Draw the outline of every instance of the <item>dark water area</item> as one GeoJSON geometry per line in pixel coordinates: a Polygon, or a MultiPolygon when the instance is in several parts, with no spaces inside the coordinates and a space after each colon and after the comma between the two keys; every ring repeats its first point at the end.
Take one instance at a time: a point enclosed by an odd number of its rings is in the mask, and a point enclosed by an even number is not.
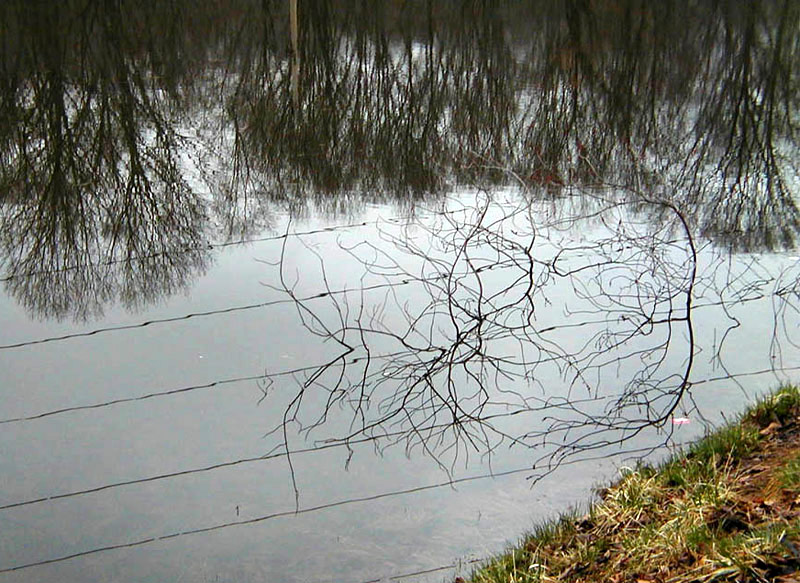
{"type": "Polygon", "coordinates": [[[795,380],[800,369],[799,128],[800,2],[566,2],[221,0],[201,2],[5,1],[0,9],[0,581],[284,581],[451,581],[543,519],[589,498],[592,486],[642,457],[656,459],[729,417],[770,387],[795,380]]]}

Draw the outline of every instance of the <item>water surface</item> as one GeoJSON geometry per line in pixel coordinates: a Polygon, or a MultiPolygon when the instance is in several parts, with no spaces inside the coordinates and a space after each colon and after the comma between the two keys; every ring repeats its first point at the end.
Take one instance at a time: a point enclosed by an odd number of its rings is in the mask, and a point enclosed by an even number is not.
{"type": "Polygon", "coordinates": [[[798,371],[797,140],[798,5],[795,1],[706,5],[601,2],[584,4],[447,2],[300,3],[295,36],[287,3],[235,0],[198,6],[178,0],[156,8],[75,0],[55,6],[11,1],[3,4],[0,114],[0,449],[0,577],[9,581],[349,581],[452,578],[552,514],[587,500],[591,487],[640,455],[658,458],[798,371]]]}

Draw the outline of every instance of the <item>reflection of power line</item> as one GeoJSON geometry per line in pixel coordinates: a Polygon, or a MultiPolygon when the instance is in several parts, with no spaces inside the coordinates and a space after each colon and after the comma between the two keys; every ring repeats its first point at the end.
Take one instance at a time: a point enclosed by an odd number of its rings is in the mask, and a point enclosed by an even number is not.
{"type": "MultiPolygon", "coordinates": [[[[174,471],[161,474],[106,484],[80,490],[50,495],[28,500],[10,503],[0,506],[0,511],[52,501],[82,496],[120,487],[153,482],[173,478],[197,474],[252,463],[257,463],[301,454],[312,453],[340,447],[349,447],[356,445],[401,437],[405,435],[405,431],[396,431],[383,433],[379,435],[345,440],[328,441],[313,447],[258,456],[227,461],[201,467],[174,471]]],[[[485,423],[509,417],[515,417],[524,413],[531,413],[551,409],[555,409],[566,404],[566,399],[555,397],[542,401],[543,405],[505,413],[490,415],[472,421],[476,423],[485,423]]],[[[595,398],[579,399],[570,401],[570,405],[575,405],[608,400],[607,396],[595,398]]],[[[431,429],[445,429],[449,424],[432,425],[431,429]]]]}
{"type": "MultiPolygon", "coordinates": [[[[308,231],[287,233],[279,235],[249,239],[243,239],[221,243],[210,243],[199,246],[195,246],[169,251],[163,251],[139,256],[116,259],[112,260],[65,267],[49,270],[30,271],[17,274],[6,274],[0,278],[0,283],[28,277],[53,274],[92,268],[145,261],[161,257],[168,257],[181,254],[195,253],[205,251],[262,242],[277,241],[293,237],[301,237],[367,226],[371,222],[364,222],[332,226],[308,231]]],[[[396,219],[383,219],[389,223],[396,219]]]]}
{"type": "MultiPolygon", "coordinates": [[[[207,383],[154,392],[143,395],[131,397],[124,397],[103,402],[61,408],[31,415],[4,419],[0,420],[0,425],[35,420],[71,412],[99,409],[121,404],[148,400],[156,398],[181,394],[242,382],[259,380],[292,375],[304,372],[317,371],[320,365],[311,365],[273,373],[266,373],[218,380],[207,383]]],[[[344,363],[345,365],[354,364],[367,359],[367,357],[357,357],[344,363]]],[[[385,355],[371,356],[373,360],[396,357],[398,353],[385,355]]]]}
{"type": "Polygon", "coordinates": [[[404,579],[445,571],[454,570],[463,567],[473,565],[484,562],[484,559],[473,558],[435,567],[389,576],[385,576],[361,582],[362,583],[381,583],[385,581],[400,581],[404,579]]]}
{"type": "MultiPolygon", "coordinates": [[[[144,395],[120,398],[102,402],[60,408],[30,415],[0,419],[0,425],[36,420],[67,413],[81,411],[99,409],[121,404],[148,400],[156,398],[188,393],[236,383],[291,375],[319,370],[321,365],[312,365],[273,373],[265,373],[218,380],[203,384],[193,385],[149,393],[144,395]]],[[[786,372],[800,370],[800,367],[782,367],[729,375],[707,379],[692,381],[690,385],[695,385],[747,376],[753,376],[777,372],[786,372]]],[[[537,331],[544,333],[558,330],[603,324],[605,320],[597,320],[546,327],[537,331]]],[[[405,354],[400,352],[383,355],[369,357],[374,360],[396,357],[405,354]]],[[[347,361],[344,365],[351,365],[367,360],[367,357],[358,357],[347,361]]],[[[721,305],[715,302],[710,304],[696,305],[695,309],[700,308],[721,305]]],[[[759,297],[740,301],[741,303],[763,298],[759,297]]]]}
{"type": "Polygon", "coordinates": [[[690,385],[694,386],[708,383],[719,382],[744,377],[791,372],[800,370],[800,366],[794,366],[792,367],[770,368],[754,371],[740,373],[728,374],[724,376],[712,377],[704,379],[691,381],[690,385]]]}
{"type": "MultiPolygon", "coordinates": [[[[364,227],[376,223],[372,221],[362,221],[360,222],[330,226],[306,231],[286,233],[279,235],[242,239],[220,243],[210,243],[168,251],[163,251],[137,256],[64,267],[55,269],[47,269],[32,271],[16,274],[6,274],[0,277],[0,283],[34,276],[47,275],[90,268],[94,268],[145,261],[161,257],[170,257],[175,255],[192,253],[265,242],[279,241],[290,238],[300,238],[308,236],[364,227]]],[[[418,210],[417,213],[423,212],[431,216],[444,216],[456,211],[435,211],[428,209],[418,210]]],[[[402,217],[380,218],[380,222],[399,224],[408,219],[402,217]]]]}
{"type": "Polygon", "coordinates": [[[348,294],[357,291],[369,291],[413,283],[424,280],[412,279],[400,280],[402,281],[364,287],[357,290],[347,289],[328,291],[300,298],[287,298],[258,303],[250,304],[200,312],[196,312],[173,317],[150,320],[133,324],[105,327],[83,332],[79,332],[4,345],[0,345],[0,350],[5,350],[41,344],[91,336],[111,332],[143,328],[148,326],[181,321],[192,319],[252,310],[283,304],[310,301],[331,296],[348,294]]]}
{"type": "MultiPolygon", "coordinates": [[[[57,558],[4,569],[0,569],[0,574],[68,560],[107,551],[133,547],[193,534],[199,534],[239,525],[253,524],[276,518],[308,513],[340,506],[421,492],[447,486],[494,477],[502,477],[514,474],[534,471],[530,466],[502,472],[492,472],[476,476],[450,480],[436,484],[411,488],[398,491],[334,502],[296,511],[285,511],[242,521],[235,521],[218,525],[170,534],[117,545],[112,545],[57,558]]],[[[613,458],[623,456],[649,455],[668,446],[663,444],[586,457],[580,460],[562,460],[558,466],[570,465],[613,458]]],[[[402,574],[389,577],[390,580],[399,580],[413,576],[458,567],[456,564],[402,574]]],[[[310,452],[344,445],[339,442],[305,450],[298,450],[292,453],[310,452]]],[[[205,470],[194,470],[173,474],[182,475],[205,470]]],[[[246,463],[247,459],[227,464],[246,463]]],[[[363,583],[372,583],[386,578],[380,578],[363,583]]],[[[272,456],[274,457],[286,456],[286,452],[272,456]]],[[[139,480],[150,481],[161,478],[156,477],[151,480],[139,480]]],[[[100,491],[102,487],[91,491],[100,491]]],[[[478,560],[470,560],[470,564],[478,560]]]]}
{"type": "MultiPolygon", "coordinates": [[[[445,273],[432,277],[425,278],[408,276],[395,281],[357,288],[326,291],[299,298],[286,298],[264,302],[191,313],[173,317],[150,320],[133,324],[105,327],[83,332],[79,332],[4,345],[0,345],[0,350],[7,350],[42,344],[92,336],[105,333],[143,328],[150,326],[212,316],[258,309],[284,304],[310,301],[323,298],[390,288],[415,283],[432,283],[446,279],[450,275],[445,273]]],[[[769,297],[766,293],[750,297],[731,300],[730,302],[720,301],[693,305],[695,309],[699,308],[728,305],[736,305],[759,300],[769,297]]],[[[539,333],[550,332],[559,329],[606,323],[607,319],[577,323],[552,326],[538,330],[539,333]]],[[[515,269],[516,265],[499,263],[476,268],[476,273],[506,269],[515,269]]]]}
{"type": "MultiPolygon", "coordinates": [[[[0,350],[5,350],[92,336],[105,333],[143,328],[148,326],[181,321],[192,319],[259,309],[289,303],[305,302],[328,297],[371,291],[416,283],[428,283],[445,280],[450,275],[446,273],[427,278],[408,276],[395,281],[350,289],[330,290],[299,298],[291,297],[270,301],[192,313],[167,318],[155,319],[132,324],[105,327],[83,332],[79,332],[4,345],[0,345],[0,350]]],[[[485,266],[475,271],[480,272],[516,267],[513,265],[495,264],[485,266]]]]}
{"type": "MultiPolygon", "coordinates": [[[[140,546],[155,542],[173,539],[194,534],[201,534],[235,526],[259,523],[271,519],[309,513],[341,506],[421,492],[446,486],[493,477],[500,477],[534,470],[530,466],[502,472],[494,472],[386,493],[343,500],[294,511],[279,512],[241,521],[236,521],[154,537],[132,542],[106,546],[65,556],[4,569],[0,569],[0,573],[12,572],[38,566],[60,562],[107,551],[140,546]]],[[[254,458],[247,458],[200,468],[107,485],[83,491],[57,495],[46,498],[2,506],[0,510],[92,493],[116,487],[154,481],[172,477],[187,475],[252,462],[262,461],[287,456],[285,452],[254,458]]],[[[579,460],[561,460],[558,465],[569,465],[596,460],[607,459],[623,455],[632,456],[638,453],[649,455],[669,444],[663,444],[583,458],[579,460]]],[[[348,443],[334,442],[323,445],[291,452],[292,454],[311,453],[322,450],[370,441],[372,437],[359,440],[353,440],[348,443]]],[[[459,563],[391,576],[389,580],[399,580],[413,576],[458,567],[459,563]]],[[[743,373],[739,376],[761,374],[774,371],[765,370],[743,373]]],[[[517,413],[531,411],[521,411],[513,413],[490,416],[495,417],[513,416],[517,413]]],[[[719,379],[705,379],[694,383],[712,382],[719,379]]],[[[383,577],[364,583],[371,583],[386,579],[383,577]]],[[[392,434],[385,434],[380,437],[392,437],[392,434]]],[[[478,559],[469,561],[474,564],[478,559]]]]}
{"type": "Polygon", "coordinates": [[[403,496],[490,478],[498,478],[520,473],[532,471],[530,467],[524,467],[500,472],[493,472],[400,490],[372,495],[346,499],[302,509],[277,512],[250,519],[235,521],[146,538],[130,542],[109,545],[58,557],[0,569],[0,574],[14,572],[34,567],[52,564],[110,551],[138,547],[158,542],[217,531],[233,527],[256,524],[274,519],[312,513],[338,507],[375,501],[399,496],[403,496]]]}
{"type": "Polygon", "coordinates": [[[65,413],[104,408],[120,404],[147,400],[155,398],[186,393],[204,389],[208,389],[224,385],[248,381],[254,381],[266,378],[264,374],[218,380],[205,384],[195,385],[151,393],[133,397],[124,397],[103,402],[84,405],[79,405],[52,410],[36,414],[0,420],[0,425],[41,419],[65,413]]]}
{"type": "MultiPolygon", "coordinates": [[[[287,457],[286,452],[272,454],[229,461],[202,467],[176,471],[147,477],[128,480],[80,490],[47,496],[29,500],[7,504],[0,506],[0,511],[52,501],[82,496],[121,487],[158,481],[178,477],[197,474],[250,463],[261,462],[287,457]]],[[[289,452],[292,456],[306,453],[310,453],[344,446],[344,443],[336,442],[321,445],[309,448],[300,449],[289,452]]],[[[364,438],[356,440],[352,440],[349,445],[354,445],[374,440],[371,438],[364,438]]]]}
{"type": "MultiPolygon", "coordinates": [[[[302,454],[390,439],[404,436],[404,431],[396,431],[344,441],[331,441],[312,447],[233,460],[196,468],[192,468],[107,484],[75,491],[56,494],[28,500],[0,505],[0,511],[52,501],[82,496],[121,487],[153,482],[228,468],[251,463],[257,463],[302,454]]],[[[205,385],[123,400],[119,400],[95,405],[66,409],[20,419],[5,420],[0,423],[9,423],[22,420],[35,419],[64,412],[85,409],[94,409],[128,401],[142,400],[156,396],[175,394],[201,388],[211,387],[222,384],[259,379],[267,376],[274,377],[294,374],[300,372],[315,370],[317,367],[305,367],[298,369],[254,377],[244,377],[219,381],[205,385]]],[[[555,396],[542,400],[540,405],[510,412],[487,415],[473,421],[479,423],[485,423],[522,414],[557,409],[568,405],[573,406],[591,403],[598,403],[617,398],[613,396],[599,396],[581,399],[571,399],[555,396]]],[[[800,370],[800,366],[796,366],[731,374],[723,377],[715,377],[691,381],[692,386],[750,376],[800,370]]],[[[626,454],[631,454],[637,451],[650,451],[651,447],[641,449],[627,450],[626,454]]],[[[371,357],[375,359],[393,358],[394,354],[371,357]]],[[[445,428],[449,424],[436,424],[431,429],[445,428]]],[[[559,465],[572,465],[573,461],[562,461],[559,465]]],[[[353,364],[366,358],[357,358],[348,362],[353,364]]],[[[589,460],[594,458],[581,458],[577,463],[589,460]]]]}

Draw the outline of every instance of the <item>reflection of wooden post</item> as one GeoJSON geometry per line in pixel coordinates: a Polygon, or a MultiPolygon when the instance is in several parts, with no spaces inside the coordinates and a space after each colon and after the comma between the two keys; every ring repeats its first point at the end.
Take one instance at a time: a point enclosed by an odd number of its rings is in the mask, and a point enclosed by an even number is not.
{"type": "Polygon", "coordinates": [[[298,11],[297,0],[289,0],[291,46],[292,52],[292,58],[290,82],[293,100],[296,110],[299,105],[299,84],[300,62],[299,48],[298,21],[298,11]]]}

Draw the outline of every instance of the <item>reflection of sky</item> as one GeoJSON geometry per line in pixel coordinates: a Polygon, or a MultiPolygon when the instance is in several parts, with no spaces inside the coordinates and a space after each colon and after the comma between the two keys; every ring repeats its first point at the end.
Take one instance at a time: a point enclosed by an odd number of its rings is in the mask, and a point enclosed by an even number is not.
{"type": "MultiPolygon", "coordinates": [[[[614,472],[608,461],[566,466],[531,489],[527,472],[335,507],[96,555],[7,575],[7,581],[81,581],[116,577],[122,581],[211,580],[217,575],[239,581],[276,580],[352,581],[422,569],[498,550],[538,519],[585,499],[592,484],[614,472]]],[[[281,435],[265,436],[298,388],[291,376],[278,376],[264,401],[258,383],[250,381],[0,426],[2,504],[265,454],[280,442],[281,435]]],[[[97,403],[228,378],[278,372],[321,362],[341,349],[306,332],[291,304],[270,306],[0,351],[1,410],[5,419],[76,405],[97,403]]],[[[97,547],[294,510],[294,496],[286,459],[275,459],[0,511],[0,568],[97,547]]],[[[771,359],[776,275],[796,283],[797,260],[786,255],[715,257],[710,249],[704,249],[699,273],[726,282],[723,297],[768,295],[728,310],[713,305],[719,285],[698,285],[694,323],[698,346],[693,381],[725,375],[725,369],[737,374],[768,369],[773,361],[789,368],[800,364],[781,334],[782,358],[771,359]],[[725,337],[721,361],[712,358],[734,317],[741,323],[725,337]]],[[[0,302],[1,344],[284,299],[274,288],[281,240],[224,248],[212,269],[185,296],[175,296],[136,315],[112,308],[102,321],[85,326],[29,320],[8,297],[0,302]]],[[[408,460],[401,444],[376,455],[368,444],[356,445],[347,471],[347,449],[335,448],[292,456],[302,508],[447,482],[447,476],[417,448],[408,460]]],[[[385,237],[402,233],[397,223],[379,219],[399,216],[392,208],[372,206],[362,218],[367,226],[288,239],[284,274],[299,296],[322,292],[320,254],[331,290],[358,288],[364,268],[341,251],[342,247],[370,242],[412,270],[420,270],[420,258],[404,257],[385,237]]],[[[561,249],[586,244],[615,231],[595,219],[567,229],[538,230],[535,255],[545,262],[561,249]]],[[[494,453],[491,467],[473,452],[453,467],[453,478],[525,468],[539,452],[503,443],[494,453]]],[[[575,323],[580,303],[566,280],[556,280],[545,291],[535,324],[542,327],[575,323]]],[[[733,415],[748,400],[732,381],[698,384],[692,394],[711,419],[733,415]]],[[[328,422],[305,439],[291,430],[289,443],[296,449],[318,445],[347,431],[352,411],[335,406],[328,422]]],[[[533,384],[515,386],[534,395],[554,395],[565,390],[571,379],[552,367],[542,367],[533,384]]],[[[599,389],[612,395],[637,366],[624,363],[606,368],[593,379],[599,389]]],[[[499,420],[503,430],[517,434],[543,425],[539,412],[499,420]]],[[[580,348],[593,327],[558,330],[549,337],[564,347],[580,348]]],[[[766,374],[742,379],[750,397],[777,384],[785,375],[766,374]]],[[[384,303],[384,322],[399,327],[397,308],[382,291],[365,294],[366,304],[384,303]]],[[[673,352],[664,367],[678,371],[685,360],[686,336],[676,325],[673,352]]],[[[328,297],[308,302],[320,319],[333,326],[341,317],[328,297]]],[[[426,297],[417,286],[398,287],[398,301],[413,311],[426,297]]],[[[703,432],[700,420],[690,409],[691,425],[679,428],[678,439],[703,432]]],[[[312,231],[327,224],[318,218],[292,224],[299,231],[312,231]]],[[[797,331],[793,314],[787,311],[778,333],[797,331]]],[[[543,207],[533,214],[542,224],[558,215],[543,207]]],[[[525,239],[524,222],[518,217],[509,235],[525,239]]],[[[361,306],[359,293],[347,294],[351,316],[361,306]]],[[[499,285],[502,272],[487,272],[486,289],[499,285]]],[[[427,249],[425,231],[418,227],[411,230],[420,246],[427,249]]],[[[657,443],[659,438],[650,433],[631,446],[657,443]]],[[[655,341],[656,335],[637,339],[632,346],[655,341]]],[[[587,257],[575,252],[573,266],[587,257]]],[[[308,400],[312,410],[323,394],[308,400]]],[[[606,313],[585,316],[605,321],[606,313]]],[[[464,192],[451,200],[470,200],[464,192]]],[[[364,283],[381,281],[372,275],[364,283]]]]}

